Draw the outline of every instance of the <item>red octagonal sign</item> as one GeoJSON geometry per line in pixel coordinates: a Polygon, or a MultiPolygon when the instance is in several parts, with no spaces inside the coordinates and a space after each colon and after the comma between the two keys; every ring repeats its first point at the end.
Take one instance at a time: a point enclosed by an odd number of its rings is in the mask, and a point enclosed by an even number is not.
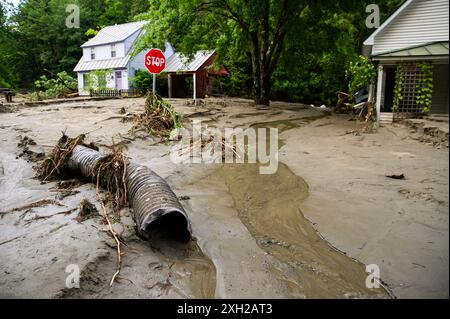
{"type": "Polygon", "coordinates": [[[150,73],[154,74],[158,74],[162,72],[165,68],[166,64],[166,60],[162,50],[153,48],[149,50],[145,56],[145,65],[150,72],[150,73]]]}

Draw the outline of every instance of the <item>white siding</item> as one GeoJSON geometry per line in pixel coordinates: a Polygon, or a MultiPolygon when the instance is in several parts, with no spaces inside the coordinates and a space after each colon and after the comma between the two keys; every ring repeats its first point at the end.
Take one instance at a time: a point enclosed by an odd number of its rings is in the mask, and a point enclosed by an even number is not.
{"type": "Polygon", "coordinates": [[[449,41],[449,0],[416,0],[402,12],[388,25],[380,33],[375,36],[372,54],[374,54],[438,41],[449,41]]]}
{"type": "Polygon", "coordinates": [[[89,92],[85,91],[84,88],[84,74],[86,73],[79,72],[77,73],[78,87],[79,94],[80,96],[85,95],[89,95],[89,92]]]}
{"type": "MultiPolygon", "coordinates": [[[[122,82],[122,89],[130,89],[132,78],[136,70],[142,69],[146,69],[144,63],[144,58],[147,51],[142,51],[136,56],[131,58],[126,68],[114,69],[114,72],[111,77],[107,79],[106,87],[113,89],[116,87],[115,71],[120,71],[122,76],[121,80],[122,82]]],[[[95,60],[111,60],[111,44],[103,44],[90,47],[83,47],[83,59],[86,61],[91,61],[91,49],[93,49],[95,54],[95,60]]],[[[138,30],[121,42],[115,42],[116,58],[121,58],[132,54],[133,46],[142,30],[138,30]]],[[[78,82],[79,95],[87,95],[90,93],[84,90],[83,74],[87,72],[77,72],[78,82]]]]}
{"type": "MultiPolygon", "coordinates": [[[[86,61],[91,61],[91,49],[93,49],[95,54],[95,60],[100,60],[111,59],[111,45],[109,44],[107,45],[102,45],[91,47],[83,48],[83,56],[86,61]]],[[[117,58],[124,57],[125,55],[125,44],[122,42],[118,42],[120,43],[115,43],[116,57],[117,58]]]]}

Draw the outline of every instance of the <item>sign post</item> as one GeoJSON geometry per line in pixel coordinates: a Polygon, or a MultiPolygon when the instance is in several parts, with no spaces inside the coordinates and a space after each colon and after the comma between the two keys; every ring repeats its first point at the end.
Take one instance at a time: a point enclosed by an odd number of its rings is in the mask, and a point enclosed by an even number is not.
{"type": "Polygon", "coordinates": [[[153,48],[149,50],[145,56],[145,65],[149,71],[149,72],[153,74],[152,94],[156,94],[156,74],[160,74],[165,68],[166,64],[166,59],[163,53],[160,49],[153,48]]]}

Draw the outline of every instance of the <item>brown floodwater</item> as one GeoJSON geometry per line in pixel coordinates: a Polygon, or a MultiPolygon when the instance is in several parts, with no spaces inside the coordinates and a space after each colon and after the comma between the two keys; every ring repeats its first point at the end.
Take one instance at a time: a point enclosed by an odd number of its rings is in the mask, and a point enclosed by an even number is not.
{"type": "Polygon", "coordinates": [[[217,174],[226,184],[232,197],[240,218],[261,248],[289,267],[291,274],[285,274],[280,269],[272,268],[273,273],[286,283],[293,295],[302,296],[309,298],[372,298],[389,297],[383,289],[369,289],[364,286],[367,275],[364,265],[345,255],[328,244],[316,231],[311,224],[303,215],[300,208],[302,200],[308,196],[308,185],[301,177],[297,176],[283,163],[279,163],[278,171],[274,174],[260,175],[258,164],[225,164],[218,170],[217,174]]]}
{"type": "Polygon", "coordinates": [[[179,294],[187,297],[202,298],[215,298],[216,276],[216,270],[213,263],[202,251],[197,242],[194,238],[186,238],[180,229],[173,228],[172,225],[167,225],[168,229],[164,229],[161,225],[159,229],[154,229],[151,236],[148,240],[147,245],[144,244],[141,249],[148,249],[148,245],[166,264],[170,265],[170,271],[172,275],[171,285],[179,294]]]}
{"type": "Polygon", "coordinates": [[[151,243],[152,247],[157,249],[161,253],[168,264],[170,264],[170,269],[173,275],[172,284],[176,290],[187,297],[192,297],[201,299],[206,298],[215,298],[216,276],[216,270],[213,263],[202,251],[195,240],[191,240],[186,243],[166,241],[159,243],[151,243]]]}

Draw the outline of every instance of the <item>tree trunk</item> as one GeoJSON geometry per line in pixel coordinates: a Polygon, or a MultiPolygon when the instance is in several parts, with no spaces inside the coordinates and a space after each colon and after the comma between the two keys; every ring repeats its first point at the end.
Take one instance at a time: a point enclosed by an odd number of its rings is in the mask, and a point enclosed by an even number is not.
{"type": "Polygon", "coordinates": [[[252,45],[251,52],[252,68],[253,90],[253,95],[254,101],[256,105],[261,104],[261,86],[260,84],[261,68],[259,56],[259,46],[258,37],[256,33],[251,33],[252,45]]]}
{"type": "Polygon", "coordinates": [[[262,16],[260,20],[259,26],[260,30],[259,35],[260,33],[260,51],[259,55],[260,57],[259,61],[260,65],[260,79],[259,77],[261,94],[260,95],[260,103],[264,105],[269,105],[270,91],[270,69],[269,71],[270,60],[268,55],[269,47],[269,37],[270,30],[269,23],[270,5],[270,1],[266,0],[261,3],[262,9],[262,16]]]}
{"type": "Polygon", "coordinates": [[[270,80],[271,76],[269,70],[263,69],[261,73],[261,87],[260,104],[266,105],[270,105],[270,98],[271,84],[270,80]]]}

